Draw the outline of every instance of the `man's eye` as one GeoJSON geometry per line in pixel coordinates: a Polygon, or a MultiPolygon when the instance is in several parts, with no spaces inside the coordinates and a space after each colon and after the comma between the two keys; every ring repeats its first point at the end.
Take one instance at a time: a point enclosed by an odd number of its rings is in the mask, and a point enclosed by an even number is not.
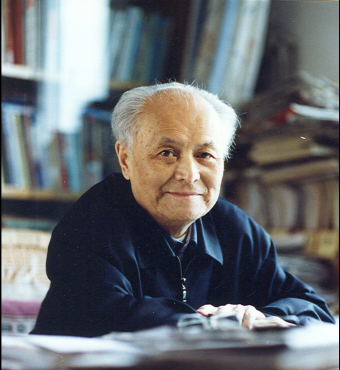
{"type": "Polygon", "coordinates": [[[174,153],[169,150],[163,150],[160,154],[165,157],[170,157],[174,156],[174,153]]]}
{"type": "Polygon", "coordinates": [[[212,158],[213,157],[210,153],[204,152],[202,154],[201,152],[198,156],[199,158],[208,159],[212,158]]]}

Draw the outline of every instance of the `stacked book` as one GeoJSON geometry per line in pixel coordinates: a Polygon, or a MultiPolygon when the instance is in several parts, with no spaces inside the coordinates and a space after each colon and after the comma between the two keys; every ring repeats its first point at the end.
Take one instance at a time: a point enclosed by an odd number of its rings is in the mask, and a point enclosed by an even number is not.
{"type": "Polygon", "coordinates": [[[236,145],[234,156],[227,165],[231,171],[230,177],[234,176],[234,181],[229,181],[228,185],[234,189],[228,193],[232,195],[232,200],[245,210],[259,223],[275,235],[279,230],[286,233],[286,245],[290,244],[294,238],[291,233],[303,231],[305,235],[295,246],[303,246],[308,253],[329,260],[336,260],[339,243],[339,91],[335,84],[326,80],[319,80],[307,75],[303,74],[294,78],[262,95],[258,96],[244,108],[247,114],[243,119],[236,145]],[[246,167],[242,169],[240,165],[246,163],[246,167]],[[237,157],[242,153],[243,157],[237,157]]]}

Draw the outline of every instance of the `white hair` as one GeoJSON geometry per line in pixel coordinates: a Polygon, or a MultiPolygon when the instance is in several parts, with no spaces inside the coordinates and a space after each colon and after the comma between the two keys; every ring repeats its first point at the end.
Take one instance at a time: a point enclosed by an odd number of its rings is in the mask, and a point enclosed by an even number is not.
{"type": "Polygon", "coordinates": [[[229,156],[231,147],[234,142],[235,133],[239,123],[237,115],[233,108],[227,103],[219,99],[218,96],[192,85],[174,82],[138,87],[125,92],[121,97],[113,111],[111,124],[113,133],[116,140],[122,141],[128,148],[131,152],[133,145],[133,141],[138,129],[138,116],[143,113],[143,109],[147,103],[151,101],[154,96],[164,93],[171,89],[181,97],[186,98],[188,93],[192,96],[198,95],[202,97],[209,103],[210,103],[220,117],[222,125],[222,134],[225,139],[225,143],[223,152],[223,156],[226,160],[229,156]]]}

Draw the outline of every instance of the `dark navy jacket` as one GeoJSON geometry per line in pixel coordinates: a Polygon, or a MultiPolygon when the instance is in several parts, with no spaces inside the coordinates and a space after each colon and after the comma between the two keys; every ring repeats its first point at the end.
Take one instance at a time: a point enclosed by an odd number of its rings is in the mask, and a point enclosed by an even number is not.
{"type": "Polygon", "coordinates": [[[187,287],[187,303],[183,303],[180,263],[164,237],[164,231],[133,198],[130,183],[120,174],[114,174],[93,187],[78,200],[70,211],[54,229],[48,251],[47,262],[47,274],[51,282],[50,289],[42,305],[33,334],[96,336],[115,331],[133,331],[176,322],[181,313],[191,313],[204,304],[220,305],[231,304],[253,305],[267,315],[289,316],[303,325],[316,320],[335,322],[323,300],[314,294],[312,289],[282,269],[277,262],[275,250],[269,235],[244,212],[221,197],[208,214],[196,221],[197,233],[199,241],[196,254],[184,273],[187,287]]]}

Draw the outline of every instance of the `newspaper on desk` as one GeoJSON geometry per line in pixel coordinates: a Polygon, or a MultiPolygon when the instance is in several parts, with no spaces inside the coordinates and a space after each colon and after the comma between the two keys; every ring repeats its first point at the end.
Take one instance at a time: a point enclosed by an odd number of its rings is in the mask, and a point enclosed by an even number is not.
{"type": "Polygon", "coordinates": [[[205,320],[199,315],[184,315],[179,323],[179,327],[164,326],[132,333],[112,333],[101,337],[89,338],[35,335],[2,337],[2,369],[12,370],[49,369],[121,369],[166,370],[171,369],[182,370],[186,369],[205,370],[316,370],[336,369],[339,365],[338,350],[339,341],[338,332],[339,327],[331,324],[323,324],[307,327],[259,331],[248,331],[232,320],[205,320]]]}

